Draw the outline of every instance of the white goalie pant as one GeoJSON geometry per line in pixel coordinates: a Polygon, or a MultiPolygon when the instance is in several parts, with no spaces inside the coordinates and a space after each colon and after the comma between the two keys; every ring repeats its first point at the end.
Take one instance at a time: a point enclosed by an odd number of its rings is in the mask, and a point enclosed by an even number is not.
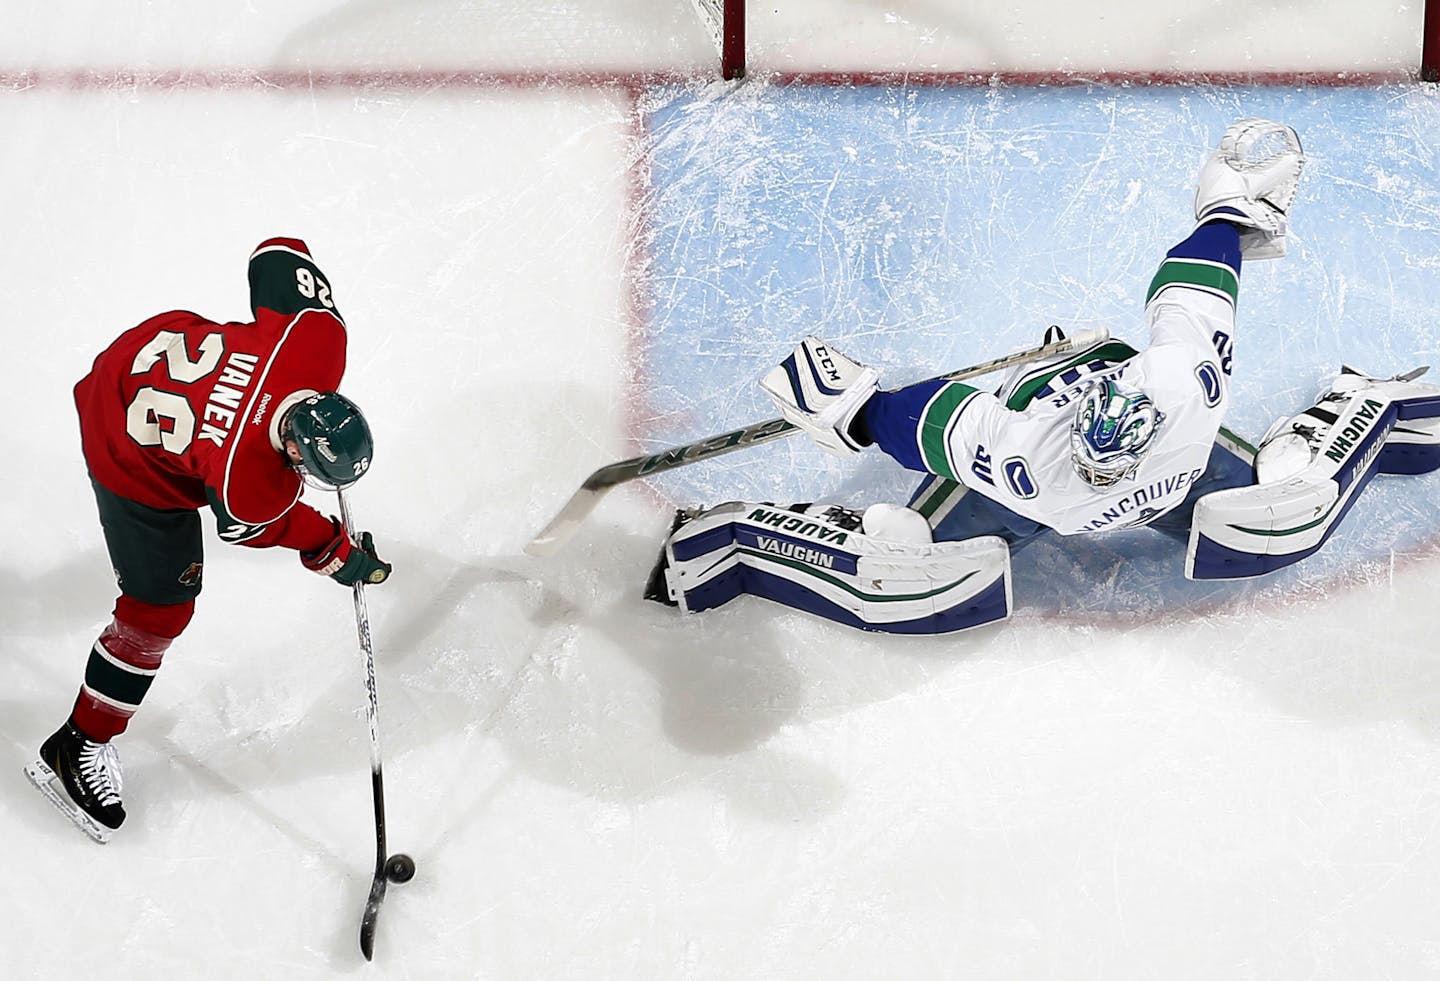
{"type": "Polygon", "coordinates": [[[1414,383],[1416,372],[1387,382],[1344,373],[1319,403],[1293,419],[1280,420],[1263,441],[1256,460],[1258,484],[1208,494],[1195,503],[1186,562],[1186,577],[1195,580],[1247,579],[1286,567],[1320,550],[1375,474],[1420,474],[1440,469],[1440,388],[1414,383]]]}
{"type": "Polygon", "coordinates": [[[1009,547],[997,536],[956,542],[924,543],[886,540],[845,528],[815,513],[800,513],[766,504],[733,502],[705,511],[675,531],[666,544],[668,595],[688,614],[714,608],[740,595],[754,595],[863,630],[908,634],[947,633],[1005,620],[1011,611],[1009,547]]]}

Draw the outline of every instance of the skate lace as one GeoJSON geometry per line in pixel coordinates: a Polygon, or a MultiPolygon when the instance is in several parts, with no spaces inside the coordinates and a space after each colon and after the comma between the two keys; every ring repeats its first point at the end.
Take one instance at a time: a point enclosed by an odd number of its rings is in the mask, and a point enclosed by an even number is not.
{"type": "Polygon", "coordinates": [[[79,754],[79,770],[87,785],[102,806],[120,803],[120,793],[123,787],[123,774],[118,754],[111,744],[86,741],[79,754]]]}

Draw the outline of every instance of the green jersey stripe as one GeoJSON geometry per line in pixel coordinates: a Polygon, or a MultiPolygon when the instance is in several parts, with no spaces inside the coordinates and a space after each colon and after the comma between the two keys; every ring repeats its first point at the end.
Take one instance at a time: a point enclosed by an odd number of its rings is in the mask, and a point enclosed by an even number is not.
{"type": "Polygon", "coordinates": [[[910,507],[929,520],[949,501],[953,493],[963,487],[958,481],[931,475],[922,486],[924,488],[911,503],[910,507]]]}
{"type": "Polygon", "coordinates": [[[957,480],[952,462],[949,456],[947,436],[951,423],[971,397],[979,393],[978,389],[959,382],[952,382],[937,391],[927,404],[921,415],[917,435],[917,441],[922,461],[930,471],[957,480]]]}
{"type": "Polygon", "coordinates": [[[1170,286],[1183,286],[1197,288],[1226,297],[1233,307],[1237,302],[1239,284],[1236,272],[1228,265],[1200,260],[1171,258],[1162,263],[1150,285],[1147,294],[1147,305],[1163,289],[1170,286]]]}
{"type": "Polygon", "coordinates": [[[1047,367],[1019,385],[1006,402],[1007,409],[1021,410],[1028,406],[1037,392],[1049,385],[1053,378],[1077,365],[1100,361],[1117,364],[1135,356],[1137,351],[1125,342],[1111,341],[1100,347],[1085,351],[1056,365],[1047,367]]]}

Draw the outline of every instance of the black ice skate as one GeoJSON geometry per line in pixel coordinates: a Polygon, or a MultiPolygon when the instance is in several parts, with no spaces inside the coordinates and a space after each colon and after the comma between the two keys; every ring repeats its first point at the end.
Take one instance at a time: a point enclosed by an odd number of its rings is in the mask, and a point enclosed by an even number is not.
{"type": "Polygon", "coordinates": [[[37,789],[92,839],[104,844],[126,816],[121,802],[122,776],[119,758],[112,744],[94,742],[68,722],[43,743],[38,760],[25,767],[25,772],[37,789]]]}

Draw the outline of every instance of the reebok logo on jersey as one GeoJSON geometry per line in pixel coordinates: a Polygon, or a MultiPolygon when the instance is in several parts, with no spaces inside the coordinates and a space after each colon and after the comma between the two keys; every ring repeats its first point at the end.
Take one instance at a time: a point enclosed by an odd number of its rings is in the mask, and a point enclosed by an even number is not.
{"type": "Polygon", "coordinates": [[[252,426],[260,425],[263,421],[272,398],[271,394],[267,392],[262,395],[250,422],[252,426]]]}

